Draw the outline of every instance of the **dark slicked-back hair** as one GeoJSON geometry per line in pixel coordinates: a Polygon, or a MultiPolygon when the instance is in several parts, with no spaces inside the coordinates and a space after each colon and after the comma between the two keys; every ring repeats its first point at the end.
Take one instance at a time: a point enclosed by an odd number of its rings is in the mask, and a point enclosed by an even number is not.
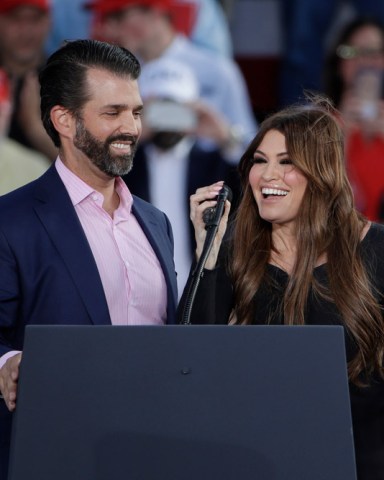
{"type": "Polygon", "coordinates": [[[140,64],[136,57],[128,50],[118,46],[95,40],[86,39],[67,42],[49,57],[45,66],[41,71],[39,76],[41,100],[41,116],[44,127],[56,146],[60,146],[60,138],[50,119],[50,112],[54,106],[60,105],[67,109],[73,114],[78,115],[84,105],[89,99],[89,93],[87,88],[86,73],[91,68],[103,69],[119,76],[126,76],[134,80],[139,77],[141,70],[140,64]]]}

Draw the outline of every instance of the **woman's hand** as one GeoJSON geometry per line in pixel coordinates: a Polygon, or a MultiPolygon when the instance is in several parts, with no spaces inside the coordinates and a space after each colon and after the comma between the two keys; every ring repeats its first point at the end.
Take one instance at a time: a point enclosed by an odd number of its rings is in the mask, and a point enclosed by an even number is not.
{"type": "MultiPolygon", "coordinates": [[[[217,202],[216,197],[222,188],[224,183],[222,180],[209,186],[197,189],[195,194],[191,195],[190,200],[190,218],[193,224],[195,232],[196,248],[196,254],[197,260],[200,258],[204,245],[207,233],[203,217],[204,211],[208,208],[215,207],[217,202]]],[[[204,267],[211,270],[215,267],[220,246],[227,227],[228,218],[230,210],[230,203],[227,199],[225,206],[224,212],[220,222],[218,230],[209,256],[204,267]]]]}

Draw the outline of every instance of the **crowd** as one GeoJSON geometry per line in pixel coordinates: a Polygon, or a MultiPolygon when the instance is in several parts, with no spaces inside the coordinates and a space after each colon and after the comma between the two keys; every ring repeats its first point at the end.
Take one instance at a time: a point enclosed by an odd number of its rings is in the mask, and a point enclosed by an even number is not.
{"type": "Polygon", "coordinates": [[[214,0],[0,0],[0,388],[4,401],[0,400],[0,479],[6,479],[12,413],[16,407],[18,376],[26,324],[67,324],[160,325],[178,323],[208,231],[204,212],[214,207],[224,182],[232,189],[210,251],[192,314],[192,323],[229,324],[312,324],[343,325],[345,331],[357,465],[359,480],[377,480],[384,475],[383,361],[384,347],[384,267],[381,256],[384,216],[384,46],[384,13],[377,2],[355,3],[356,17],[342,25],[327,49],[322,38],[338,2],[312,2],[281,2],[282,30],[287,40],[282,55],[280,109],[259,122],[250,97],[247,82],[234,57],[229,25],[222,2],[214,0]]]}

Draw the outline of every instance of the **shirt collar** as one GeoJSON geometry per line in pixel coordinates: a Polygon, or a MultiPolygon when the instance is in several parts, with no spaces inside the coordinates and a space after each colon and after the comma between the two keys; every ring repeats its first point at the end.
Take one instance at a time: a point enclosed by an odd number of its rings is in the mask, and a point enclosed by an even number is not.
{"type": "MultiPolygon", "coordinates": [[[[94,193],[102,196],[102,195],[81,179],[66,166],[58,156],[55,162],[56,169],[67,190],[72,202],[73,206],[77,205],[94,193]]],[[[116,221],[126,219],[130,215],[133,201],[132,195],[124,181],[119,176],[115,180],[115,189],[119,196],[120,202],[118,207],[115,212],[114,217],[116,221]]]]}
{"type": "Polygon", "coordinates": [[[116,223],[119,221],[127,220],[131,213],[133,201],[133,197],[126,184],[121,177],[117,177],[115,181],[115,189],[118,194],[120,198],[120,203],[114,214],[114,220],[116,223]]]}

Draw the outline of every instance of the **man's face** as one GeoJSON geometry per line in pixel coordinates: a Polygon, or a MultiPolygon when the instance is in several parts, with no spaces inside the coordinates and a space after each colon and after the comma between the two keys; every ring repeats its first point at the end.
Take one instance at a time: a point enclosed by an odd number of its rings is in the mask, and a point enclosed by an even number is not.
{"type": "Polygon", "coordinates": [[[22,6],[16,8],[5,14],[0,14],[0,53],[6,62],[9,60],[13,63],[22,64],[33,62],[39,62],[43,54],[45,41],[49,32],[50,26],[50,15],[34,7],[26,6],[22,6]]]}
{"type": "Polygon", "coordinates": [[[119,134],[111,135],[104,140],[100,140],[96,137],[86,128],[83,120],[79,118],[76,125],[76,135],[74,141],[75,147],[85,154],[96,167],[101,171],[111,177],[120,176],[129,173],[133,165],[133,159],[137,146],[137,142],[134,136],[126,134],[119,134]],[[130,151],[121,154],[113,153],[113,145],[119,143],[128,141],[132,143],[130,151]]]}
{"type": "Polygon", "coordinates": [[[73,140],[74,147],[88,158],[90,163],[109,177],[115,177],[128,173],[132,167],[133,159],[137,146],[137,142],[141,133],[141,121],[142,103],[137,82],[127,77],[120,77],[104,70],[92,69],[87,72],[88,85],[90,96],[90,100],[86,102],[82,110],[81,115],[76,118],[76,129],[73,140]]]}

